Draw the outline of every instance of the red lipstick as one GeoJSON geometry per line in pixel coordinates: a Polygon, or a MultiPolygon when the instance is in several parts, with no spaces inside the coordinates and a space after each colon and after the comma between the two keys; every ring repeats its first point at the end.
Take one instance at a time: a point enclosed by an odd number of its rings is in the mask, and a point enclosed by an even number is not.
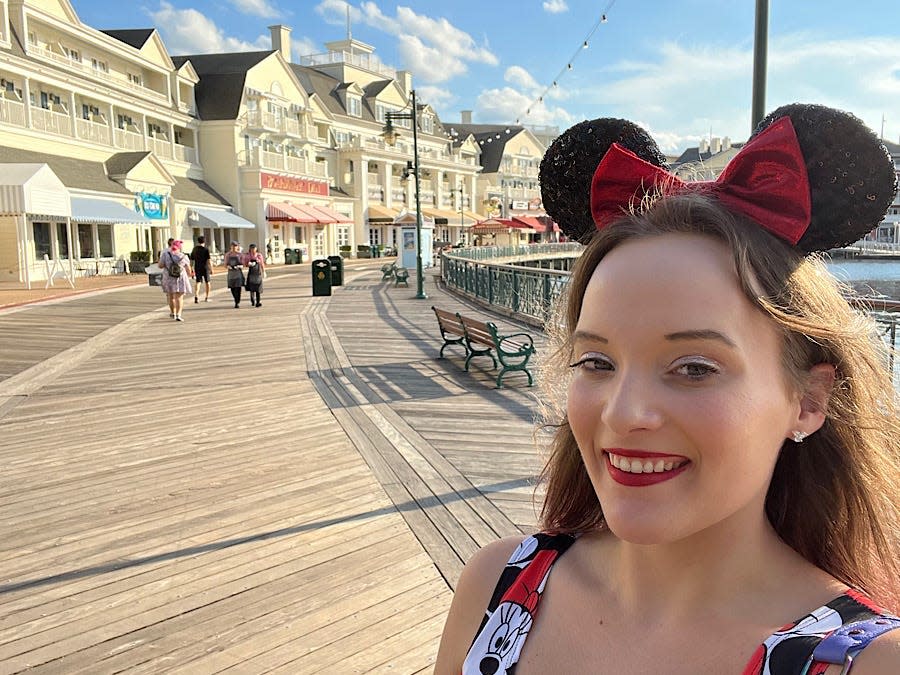
{"type": "Polygon", "coordinates": [[[623,471],[612,464],[610,460],[609,452],[624,457],[630,457],[638,459],[667,458],[679,457],[680,456],[645,451],[618,449],[613,449],[603,452],[607,470],[614,481],[622,485],[632,487],[640,487],[654,485],[672,479],[687,469],[691,462],[684,458],[684,464],[668,471],[645,473],[634,473],[623,471]]]}

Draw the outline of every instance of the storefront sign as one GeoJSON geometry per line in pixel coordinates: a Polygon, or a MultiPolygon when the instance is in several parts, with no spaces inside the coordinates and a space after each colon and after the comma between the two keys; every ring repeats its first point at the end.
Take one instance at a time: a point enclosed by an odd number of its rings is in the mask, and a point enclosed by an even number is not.
{"type": "Polygon", "coordinates": [[[164,220],[168,219],[168,197],[164,195],[140,192],[135,194],[134,207],[136,212],[140,213],[146,217],[152,219],[164,220]]]}
{"type": "Polygon", "coordinates": [[[325,196],[329,196],[329,186],[327,182],[315,180],[276,175],[263,172],[260,172],[261,189],[266,189],[308,194],[312,194],[325,196]]]}

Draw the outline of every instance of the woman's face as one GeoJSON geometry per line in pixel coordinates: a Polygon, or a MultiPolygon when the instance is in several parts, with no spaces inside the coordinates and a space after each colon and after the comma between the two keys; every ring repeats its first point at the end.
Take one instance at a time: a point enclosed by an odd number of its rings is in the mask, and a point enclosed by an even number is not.
{"type": "Polygon", "coordinates": [[[678,541],[728,521],[742,528],[763,524],[764,500],[780,447],[795,426],[800,410],[800,397],[789,389],[781,361],[782,341],[773,323],[748,301],[740,289],[729,250],[724,244],[699,235],[669,234],[622,243],[599,263],[587,287],[574,339],[573,363],[578,363],[569,391],[568,419],[610,529],[623,540],[645,544],[678,541]]]}

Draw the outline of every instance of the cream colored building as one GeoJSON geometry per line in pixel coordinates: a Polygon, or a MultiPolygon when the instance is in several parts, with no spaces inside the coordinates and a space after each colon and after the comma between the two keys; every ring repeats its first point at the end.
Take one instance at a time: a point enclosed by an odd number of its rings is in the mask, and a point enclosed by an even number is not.
{"type": "MultiPolygon", "coordinates": [[[[397,247],[400,219],[407,212],[415,212],[415,178],[410,170],[414,160],[411,119],[393,119],[392,124],[401,135],[393,147],[381,137],[389,113],[411,114],[412,75],[406,71],[397,71],[381,62],[370,45],[350,38],[325,44],[327,52],[303,57],[293,69],[311,97],[321,102],[331,117],[330,148],[324,153],[330,166],[334,167],[335,189],[353,199],[357,207],[353,226],[339,241],[355,250],[368,245],[397,247]]],[[[466,240],[466,232],[481,216],[472,212],[471,205],[481,167],[479,163],[480,151],[474,141],[455,143],[433,109],[424,101],[418,100],[416,115],[418,123],[419,195],[423,216],[435,225],[434,240],[454,243],[466,240]]]]}
{"type": "Polygon", "coordinates": [[[480,149],[480,160],[482,171],[477,182],[476,203],[478,211],[491,218],[518,219],[531,226],[532,233],[543,233],[549,224],[542,203],[538,175],[541,160],[546,149],[545,144],[527,127],[510,125],[472,124],[470,111],[463,111],[462,121],[458,123],[445,123],[446,128],[460,142],[474,142],[480,149]]]}
{"type": "MultiPolygon", "coordinates": [[[[229,213],[229,204],[205,182],[198,151],[198,123],[193,91],[199,78],[190,66],[175,67],[155,29],[101,32],[82,23],[68,0],[0,0],[0,161],[0,220],[0,280],[30,281],[46,277],[50,265],[83,274],[124,271],[133,251],[155,255],[170,237],[191,235],[191,206],[212,213],[229,213]],[[40,203],[29,197],[35,174],[10,168],[29,165],[47,166],[68,193],[53,200],[57,205],[68,202],[70,208],[42,214],[40,203]],[[15,184],[14,175],[26,184],[15,184]]],[[[241,228],[248,223],[234,221],[241,228]]]]}

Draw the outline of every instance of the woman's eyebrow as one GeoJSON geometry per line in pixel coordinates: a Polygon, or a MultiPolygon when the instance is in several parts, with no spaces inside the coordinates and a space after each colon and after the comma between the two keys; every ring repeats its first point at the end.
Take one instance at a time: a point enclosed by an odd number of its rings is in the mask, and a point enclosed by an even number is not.
{"type": "Polygon", "coordinates": [[[573,341],[582,340],[586,341],[599,342],[604,344],[608,344],[608,340],[604,337],[592,332],[581,329],[573,332],[571,338],[573,341]]]}
{"type": "Polygon", "coordinates": [[[719,341],[733,348],[736,348],[736,344],[724,334],[711,329],[699,329],[693,330],[681,331],[664,335],[665,339],[673,341],[682,340],[714,340],[719,341]]]}

